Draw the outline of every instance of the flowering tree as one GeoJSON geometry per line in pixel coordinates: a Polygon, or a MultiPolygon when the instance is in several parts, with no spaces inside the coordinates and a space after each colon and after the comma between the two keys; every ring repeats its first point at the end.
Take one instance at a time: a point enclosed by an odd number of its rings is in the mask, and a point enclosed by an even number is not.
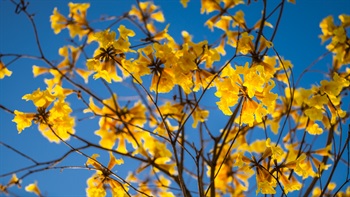
{"type": "MultiPolygon", "coordinates": [[[[293,74],[293,60],[286,60],[273,43],[285,8],[295,1],[289,0],[271,4],[266,1],[220,0],[201,0],[200,16],[206,19],[205,25],[213,32],[207,36],[215,39],[195,41],[189,32],[183,30],[181,35],[170,35],[170,25],[162,27],[161,23],[166,23],[161,7],[151,2],[135,1],[128,11],[116,16],[106,16],[95,19],[89,18],[89,3],[68,3],[69,13],[62,13],[59,7],[53,10],[50,19],[53,32],[58,35],[69,34],[68,43],[58,49],[60,61],[51,60],[36,24],[36,18],[28,1],[11,0],[16,14],[26,16],[34,33],[34,41],[39,53],[35,55],[21,54],[0,51],[0,77],[5,83],[12,73],[11,68],[18,61],[28,58],[35,61],[32,70],[33,77],[44,81],[43,86],[28,90],[22,96],[32,107],[33,111],[25,111],[20,107],[11,110],[5,103],[0,103],[1,113],[11,116],[20,135],[33,126],[55,147],[65,149],[64,155],[38,162],[36,156],[0,139],[0,146],[29,161],[30,165],[1,173],[0,193],[14,195],[24,181],[39,174],[57,170],[83,170],[90,175],[87,179],[82,177],[79,181],[86,183],[86,196],[245,196],[263,194],[318,196],[350,196],[349,155],[349,103],[347,99],[350,81],[350,40],[349,36],[350,16],[345,14],[337,16],[339,20],[329,16],[320,20],[320,38],[328,51],[313,63],[297,79],[293,74]],[[301,87],[299,81],[313,66],[326,57],[332,58],[324,79],[311,87],[301,87]],[[246,21],[245,16],[250,14],[251,6],[260,6],[261,13],[255,21],[246,21]],[[77,164],[67,158],[84,157],[84,163],[77,164]],[[95,125],[82,129],[78,129],[80,125],[95,125]],[[214,105],[208,104],[209,99],[214,105]]],[[[42,192],[37,185],[58,184],[54,177],[51,182],[26,184],[24,189],[39,196],[50,195],[50,191],[42,192]]],[[[181,0],[184,9],[193,2],[181,0]]],[[[1,163],[12,159],[1,156],[1,163]]]]}

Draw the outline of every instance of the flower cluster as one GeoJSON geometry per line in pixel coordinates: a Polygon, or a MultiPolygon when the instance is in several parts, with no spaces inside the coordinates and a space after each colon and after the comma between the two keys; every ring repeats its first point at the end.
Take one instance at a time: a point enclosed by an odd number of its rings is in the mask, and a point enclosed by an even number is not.
{"type": "Polygon", "coordinates": [[[53,93],[47,89],[43,91],[39,88],[31,94],[27,94],[22,97],[23,99],[32,101],[37,109],[37,113],[27,113],[16,110],[14,112],[15,116],[13,120],[17,125],[17,129],[19,133],[26,128],[31,126],[32,122],[33,121],[40,126],[38,128],[44,137],[46,137],[50,142],[54,142],[58,143],[62,140],[68,140],[71,134],[75,132],[74,128],[75,124],[74,118],[70,116],[72,110],[67,102],[65,102],[65,98],[67,93],[65,93],[63,88],[56,86],[56,92],[53,93]]]}

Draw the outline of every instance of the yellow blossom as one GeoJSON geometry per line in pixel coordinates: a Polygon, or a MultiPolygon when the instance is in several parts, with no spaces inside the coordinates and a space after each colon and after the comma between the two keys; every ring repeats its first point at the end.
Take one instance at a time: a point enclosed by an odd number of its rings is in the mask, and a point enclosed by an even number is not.
{"type": "Polygon", "coordinates": [[[131,10],[129,12],[130,15],[135,16],[141,21],[146,20],[150,18],[155,20],[159,22],[164,22],[165,18],[164,20],[163,12],[158,10],[158,6],[155,5],[151,2],[140,2],[139,4],[139,8],[133,5],[131,10]],[[144,18],[144,16],[151,16],[148,18],[144,18]],[[156,11],[157,10],[159,11],[156,11]]]}
{"type": "Polygon", "coordinates": [[[319,197],[320,196],[322,191],[319,187],[315,187],[312,192],[312,197],[317,197],[315,196],[319,197]]]}
{"type": "Polygon", "coordinates": [[[106,188],[109,188],[111,191],[113,196],[119,196],[123,197],[127,194],[124,192],[128,190],[128,186],[117,181],[110,177],[112,173],[111,169],[112,170],[115,165],[120,165],[124,163],[123,159],[116,159],[111,151],[110,153],[109,151],[110,159],[106,169],[104,166],[103,166],[96,160],[99,155],[98,154],[94,154],[87,160],[86,165],[88,165],[92,166],[96,169],[96,173],[89,178],[88,177],[86,192],[87,196],[92,197],[104,197],[106,194],[106,188]]]}
{"type": "Polygon", "coordinates": [[[32,70],[34,77],[36,77],[42,74],[47,73],[48,73],[50,69],[49,68],[45,68],[34,65],[33,64],[32,70]]]}
{"type": "Polygon", "coordinates": [[[12,75],[12,71],[8,70],[5,66],[1,60],[0,62],[0,79],[2,79],[6,76],[10,76],[12,75]]]}
{"type": "Polygon", "coordinates": [[[333,35],[333,31],[336,27],[335,28],[333,17],[331,16],[326,16],[328,17],[324,18],[320,24],[320,27],[322,31],[323,35],[320,35],[321,40],[322,38],[322,43],[328,39],[333,35]]]}
{"type": "Polygon", "coordinates": [[[25,187],[25,189],[27,192],[31,192],[36,194],[38,196],[42,196],[42,195],[37,184],[37,182],[30,184],[25,187]]]}
{"type": "Polygon", "coordinates": [[[343,27],[345,28],[350,26],[350,15],[342,14],[338,16],[340,17],[339,18],[341,22],[343,27]]]}
{"type": "Polygon", "coordinates": [[[232,18],[228,16],[221,16],[219,20],[216,22],[214,26],[220,29],[221,29],[226,32],[229,29],[231,20],[232,20],[232,18]]]}
{"type": "Polygon", "coordinates": [[[321,109],[318,109],[314,107],[312,107],[310,108],[305,110],[305,115],[307,115],[310,119],[311,120],[315,121],[318,120],[322,120],[323,114],[321,109]]]}
{"type": "Polygon", "coordinates": [[[122,39],[128,39],[128,37],[132,37],[135,36],[135,32],[133,30],[127,29],[124,25],[120,25],[118,29],[120,36],[122,39]]]}
{"type": "Polygon", "coordinates": [[[267,147],[265,152],[263,156],[263,157],[270,156],[271,154],[271,158],[274,159],[278,160],[281,159],[281,158],[283,154],[284,153],[282,148],[278,146],[273,145],[271,144],[271,140],[269,137],[266,141],[266,147],[267,147]]]}
{"type": "Polygon", "coordinates": [[[49,111],[48,116],[43,119],[39,126],[39,130],[43,136],[49,140],[51,142],[60,143],[61,140],[68,140],[70,137],[70,133],[73,134],[75,133],[74,127],[75,125],[75,119],[69,115],[72,111],[68,103],[65,102],[63,96],[55,102],[53,106],[49,111]]]}
{"type": "Polygon", "coordinates": [[[307,132],[312,135],[321,135],[323,133],[323,129],[319,127],[320,126],[316,123],[311,123],[306,129],[307,132]]]}
{"type": "Polygon", "coordinates": [[[190,0],[180,0],[181,3],[184,8],[187,8],[187,5],[190,0]]]}
{"type": "Polygon", "coordinates": [[[241,27],[242,28],[246,28],[246,23],[244,17],[244,12],[242,10],[238,10],[240,11],[237,11],[233,17],[233,21],[234,21],[232,25],[234,27],[238,26],[237,25],[241,27]]]}
{"type": "Polygon", "coordinates": [[[47,90],[41,91],[39,87],[38,89],[31,94],[27,94],[22,97],[23,100],[24,98],[27,102],[29,100],[33,101],[34,105],[37,107],[41,107],[45,108],[49,106],[55,98],[55,96],[51,94],[49,90],[47,90]]]}
{"type": "Polygon", "coordinates": [[[207,110],[200,109],[198,106],[193,113],[192,116],[194,120],[193,121],[192,127],[195,128],[197,127],[198,122],[205,122],[207,119],[209,115],[209,111],[207,110]]]}
{"type": "Polygon", "coordinates": [[[215,75],[203,69],[197,69],[195,75],[193,91],[197,92],[198,91],[199,91],[202,86],[203,89],[213,87],[215,83],[215,82],[211,80],[213,79],[215,75]],[[212,83],[209,85],[210,81],[212,83]]]}
{"type": "Polygon", "coordinates": [[[50,142],[60,143],[61,139],[62,140],[64,141],[69,139],[70,137],[70,133],[73,134],[75,133],[74,127],[75,125],[75,119],[69,116],[64,116],[64,117],[52,119],[49,116],[49,123],[51,123],[51,129],[49,125],[45,124],[41,124],[39,125],[39,129],[43,136],[47,138],[50,142]]]}
{"type": "Polygon", "coordinates": [[[258,43],[260,43],[258,51],[259,53],[263,50],[267,48],[271,48],[273,45],[273,43],[267,40],[265,40],[267,39],[263,36],[260,37],[260,42],[258,43]]]}
{"type": "Polygon", "coordinates": [[[61,33],[59,32],[66,27],[68,21],[67,20],[63,15],[59,13],[56,7],[55,7],[53,11],[53,13],[50,17],[51,27],[54,31],[55,34],[61,33]]]}
{"type": "Polygon", "coordinates": [[[166,93],[172,90],[175,84],[174,81],[171,71],[171,69],[165,68],[159,75],[157,74],[153,75],[153,76],[150,88],[151,91],[159,93],[166,93]]]}
{"type": "Polygon", "coordinates": [[[323,156],[331,156],[332,145],[330,142],[330,144],[325,147],[326,148],[323,148],[313,151],[314,154],[317,154],[323,156]]]}
{"type": "Polygon", "coordinates": [[[257,185],[256,196],[258,193],[267,194],[276,194],[276,192],[275,188],[277,184],[276,180],[274,180],[268,172],[267,173],[265,169],[258,168],[256,177],[257,185]]]}
{"type": "Polygon", "coordinates": [[[281,178],[279,179],[281,182],[284,188],[283,187],[285,194],[289,194],[287,193],[294,191],[298,190],[297,191],[301,189],[302,188],[302,184],[293,176],[292,175],[290,179],[289,180],[285,174],[281,173],[279,177],[281,178]]]}
{"type": "Polygon", "coordinates": [[[14,112],[15,116],[13,120],[11,120],[17,124],[17,127],[18,133],[21,133],[23,129],[24,129],[31,126],[33,118],[34,118],[35,114],[31,114],[25,113],[15,110],[14,112]]]}
{"type": "Polygon", "coordinates": [[[291,169],[294,169],[296,173],[304,178],[308,177],[307,166],[307,161],[303,161],[307,158],[305,154],[303,152],[296,160],[286,163],[285,166],[291,169]]]}
{"type": "Polygon", "coordinates": [[[106,71],[108,70],[98,70],[97,73],[92,77],[95,79],[102,78],[109,83],[111,83],[111,79],[110,74],[106,71]]]}
{"type": "MultiPolygon", "coordinates": [[[[17,174],[13,174],[10,180],[7,185],[9,186],[16,185],[19,187],[17,188],[21,188],[20,181],[16,175],[17,174]]],[[[1,188],[0,190],[1,192],[1,188]]]]}
{"type": "Polygon", "coordinates": [[[254,50],[254,45],[252,41],[253,41],[254,37],[253,35],[250,35],[246,32],[245,32],[241,34],[241,37],[239,41],[238,42],[237,46],[237,50],[244,55],[248,54],[249,52],[253,52],[254,50]]]}
{"type": "Polygon", "coordinates": [[[77,72],[78,76],[79,75],[83,78],[85,83],[87,84],[88,83],[88,79],[89,77],[92,73],[91,71],[78,68],[77,67],[75,71],[77,72]]]}

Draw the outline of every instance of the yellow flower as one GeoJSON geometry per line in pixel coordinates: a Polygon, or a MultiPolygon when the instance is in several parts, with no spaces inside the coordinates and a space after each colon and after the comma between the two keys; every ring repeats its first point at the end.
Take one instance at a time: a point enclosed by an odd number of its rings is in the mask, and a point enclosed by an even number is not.
{"type": "Polygon", "coordinates": [[[161,73],[157,74],[154,74],[152,80],[150,88],[150,92],[151,91],[159,93],[166,93],[172,90],[175,85],[173,77],[171,71],[171,69],[165,68],[164,68],[161,73]]]}
{"type": "Polygon", "coordinates": [[[88,108],[83,110],[84,114],[85,113],[91,112],[98,115],[102,115],[102,110],[97,106],[95,104],[92,97],[90,97],[89,100],[89,106],[88,108]]]}
{"type": "Polygon", "coordinates": [[[173,132],[174,131],[178,130],[178,126],[172,126],[169,120],[167,118],[164,125],[164,123],[162,120],[159,124],[155,125],[158,126],[152,131],[155,133],[157,133],[162,136],[167,137],[168,137],[168,135],[167,131],[173,132]]]}
{"type": "Polygon", "coordinates": [[[229,63],[223,70],[221,74],[222,79],[218,80],[217,79],[216,85],[217,91],[214,95],[220,98],[220,101],[216,102],[216,103],[221,111],[226,115],[230,115],[233,113],[231,112],[230,107],[235,105],[238,101],[239,95],[239,87],[236,83],[237,81],[241,81],[240,77],[239,76],[236,72],[237,71],[233,69],[229,63]]]}
{"type": "Polygon", "coordinates": [[[33,102],[36,107],[40,107],[47,108],[52,102],[55,98],[55,96],[51,94],[48,90],[41,91],[39,87],[38,89],[31,94],[27,94],[22,97],[23,100],[24,98],[27,102],[29,100],[33,101],[33,102]]]}
{"type": "Polygon", "coordinates": [[[111,83],[111,79],[110,74],[106,71],[108,70],[98,70],[97,73],[92,77],[95,79],[102,78],[109,83],[111,83]]]}
{"type": "Polygon", "coordinates": [[[34,118],[35,114],[31,114],[25,113],[15,110],[14,112],[15,116],[13,120],[11,120],[17,124],[17,127],[18,133],[21,133],[23,129],[24,129],[31,126],[33,118],[34,118]]]}
{"type": "Polygon", "coordinates": [[[162,12],[160,11],[156,11],[158,8],[158,6],[154,5],[153,2],[140,2],[139,4],[139,8],[133,5],[131,10],[129,12],[130,15],[135,16],[137,17],[139,21],[150,20],[148,19],[153,19],[159,22],[164,22],[164,17],[162,12]],[[148,18],[143,18],[146,17],[148,18]]]}
{"type": "Polygon", "coordinates": [[[135,32],[131,30],[126,28],[124,25],[120,25],[118,29],[120,36],[122,39],[128,39],[128,37],[132,37],[135,36],[135,32]]]}
{"type": "Polygon", "coordinates": [[[248,67],[248,63],[246,63],[244,67],[238,66],[236,68],[238,73],[243,74],[244,78],[243,86],[246,87],[246,91],[250,99],[254,97],[256,92],[262,92],[264,88],[265,83],[264,74],[264,68],[261,66],[256,66],[252,68],[249,69],[248,67]],[[240,69],[243,69],[243,72],[241,73],[240,69]]]}
{"type": "Polygon", "coordinates": [[[70,133],[74,134],[75,132],[74,128],[75,124],[74,118],[73,118],[69,116],[65,116],[61,118],[51,119],[49,116],[49,121],[47,122],[51,125],[51,129],[47,124],[41,124],[39,125],[39,129],[43,136],[49,140],[51,142],[60,143],[61,139],[64,141],[69,139],[70,137],[70,133]]]}
{"type": "Polygon", "coordinates": [[[215,1],[209,0],[202,0],[201,3],[201,13],[202,15],[205,11],[207,15],[209,13],[210,13],[216,10],[220,10],[221,8],[215,1]]]}
{"type": "Polygon", "coordinates": [[[249,126],[253,126],[254,122],[254,118],[256,110],[257,109],[258,109],[259,104],[255,101],[253,100],[247,99],[243,102],[242,113],[241,117],[239,117],[235,120],[237,124],[240,120],[241,121],[240,124],[248,124],[249,126]]]}
{"type": "Polygon", "coordinates": [[[94,79],[102,78],[103,79],[109,83],[113,82],[112,81],[117,82],[124,80],[119,76],[117,74],[117,69],[114,60],[110,60],[105,62],[100,62],[99,60],[91,59],[87,61],[87,65],[88,69],[94,69],[95,73],[96,72],[93,76],[94,79]]]}
{"type": "Polygon", "coordinates": [[[244,55],[245,55],[250,52],[254,51],[254,45],[252,41],[253,41],[254,37],[253,35],[250,35],[246,32],[245,32],[241,34],[241,37],[239,41],[238,40],[237,50],[244,55]]]}
{"type": "Polygon", "coordinates": [[[261,51],[267,48],[271,48],[273,45],[273,43],[267,40],[266,39],[264,36],[261,36],[260,39],[258,52],[260,53],[261,51]]]}
{"type": "Polygon", "coordinates": [[[88,165],[92,166],[97,170],[95,174],[87,180],[87,185],[86,192],[87,196],[92,197],[102,197],[106,196],[106,188],[110,188],[113,196],[119,196],[123,197],[126,195],[124,191],[128,191],[128,186],[117,181],[110,177],[112,168],[116,165],[120,165],[124,163],[123,159],[116,159],[111,151],[110,153],[109,151],[110,157],[110,159],[107,168],[104,167],[96,160],[99,155],[98,154],[94,154],[87,160],[86,165],[88,165]],[[108,185],[107,187],[104,185],[108,185]]]}
{"type": "Polygon", "coordinates": [[[94,36],[99,43],[100,47],[107,48],[108,48],[108,46],[112,45],[112,44],[116,39],[116,32],[112,31],[111,30],[111,33],[109,29],[106,29],[106,30],[99,32],[94,33],[94,36]]]}
{"type": "Polygon", "coordinates": [[[78,68],[77,67],[75,71],[77,72],[78,76],[79,75],[83,78],[85,83],[87,84],[88,83],[88,79],[89,77],[92,73],[91,71],[78,68]]]}
{"type": "Polygon", "coordinates": [[[164,16],[162,12],[163,11],[159,11],[151,14],[151,18],[152,18],[157,21],[160,22],[164,22],[165,20],[164,16]]]}
{"type": "Polygon", "coordinates": [[[195,71],[195,75],[193,91],[197,92],[198,91],[199,91],[201,87],[204,89],[208,87],[209,83],[212,81],[212,82],[209,87],[209,88],[214,86],[215,82],[213,81],[211,80],[213,79],[215,75],[211,73],[206,70],[202,69],[199,69],[195,71]]]}
{"type": "Polygon", "coordinates": [[[315,187],[312,192],[312,197],[319,197],[320,196],[322,191],[319,187],[315,187]]]}
{"type": "Polygon", "coordinates": [[[198,122],[205,122],[207,119],[209,115],[209,111],[207,110],[200,109],[198,106],[193,113],[192,116],[193,118],[193,122],[192,127],[195,128],[197,127],[198,122]]]}
{"type": "Polygon", "coordinates": [[[241,27],[242,28],[246,28],[246,23],[244,17],[244,12],[242,10],[238,10],[240,11],[237,11],[233,18],[234,21],[232,25],[234,27],[238,26],[237,25],[241,27]]]}
{"type": "Polygon", "coordinates": [[[240,152],[236,154],[235,157],[235,164],[234,162],[233,167],[237,167],[242,168],[244,166],[250,166],[248,165],[252,162],[248,157],[244,156],[242,152],[240,152]]]}
{"type": "Polygon", "coordinates": [[[37,183],[38,182],[33,182],[35,183],[30,184],[27,186],[25,188],[26,191],[29,192],[35,193],[37,196],[42,196],[38,186],[37,183]]]}
{"type": "Polygon", "coordinates": [[[319,149],[314,151],[312,151],[312,153],[317,154],[323,156],[331,156],[332,144],[331,142],[329,145],[328,145],[324,148],[319,149]]]}
{"type": "Polygon", "coordinates": [[[285,167],[287,167],[291,169],[294,169],[297,175],[302,176],[304,178],[308,177],[309,176],[309,172],[308,171],[310,166],[309,166],[307,161],[304,160],[308,157],[304,154],[306,153],[302,153],[296,160],[292,161],[289,162],[285,164],[285,167]]]}
{"type": "Polygon", "coordinates": [[[258,193],[267,194],[276,194],[276,192],[275,188],[277,184],[277,183],[272,177],[266,170],[262,168],[258,168],[256,177],[257,185],[256,196],[258,193]]]}
{"type": "Polygon", "coordinates": [[[106,190],[104,188],[103,184],[95,183],[96,182],[96,178],[93,176],[87,179],[87,183],[86,194],[87,197],[105,197],[107,194],[106,190]]]}
{"type": "Polygon", "coordinates": [[[279,179],[281,182],[284,188],[283,187],[285,194],[289,194],[287,193],[294,191],[298,190],[297,191],[301,189],[302,188],[302,184],[298,182],[298,180],[294,177],[296,176],[291,176],[291,177],[289,180],[286,175],[282,173],[280,173],[279,178],[279,179]]]}
{"type": "Polygon", "coordinates": [[[53,11],[53,13],[50,17],[51,27],[54,31],[55,34],[61,33],[59,32],[66,27],[68,21],[67,20],[63,15],[59,13],[56,7],[55,7],[53,11]]]}
{"type": "Polygon", "coordinates": [[[319,127],[320,126],[316,123],[310,123],[306,129],[307,132],[312,135],[321,135],[323,133],[323,129],[319,127]]]}
{"type": "MultiPolygon", "coordinates": [[[[296,105],[301,106],[309,100],[311,95],[312,95],[312,90],[302,88],[298,88],[294,93],[294,98],[296,105]]],[[[289,98],[290,98],[290,93],[288,88],[285,89],[286,97],[289,98]]]]}
{"type": "Polygon", "coordinates": [[[321,109],[318,109],[314,107],[312,107],[310,108],[305,110],[305,115],[307,115],[310,119],[311,120],[315,121],[318,120],[322,120],[323,114],[321,109]]]}
{"type": "Polygon", "coordinates": [[[329,96],[334,97],[339,95],[343,87],[348,87],[350,84],[349,80],[344,79],[346,78],[341,77],[336,73],[334,73],[333,80],[329,81],[325,80],[323,80],[319,83],[321,84],[320,91],[325,93],[329,96]]]}
{"type": "Polygon", "coordinates": [[[190,0],[180,0],[181,3],[184,8],[187,8],[187,5],[190,0]]]}
{"type": "Polygon", "coordinates": [[[328,17],[324,18],[320,24],[320,27],[322,31],[323,35],[318,36],[322,39],[322,43],[332,37],[333,33],[333,32],[336,27],[334,24],[334,21],[332,16],[326,16],[328,17]]]}
{"type": "Polygon", "coordinates": [[[332,182],[330,182],[327,188],[330,192],[331,191],[335,189],[336,187],[336,183],[332,182]]]}
{"type": "Polygon", "coordinates": [[[63,99],[59,99],[59,100],[55,102],[53,107],[50,110],[50,119],[55,119],[62,118],[69,115],[72,111],[68,103],[66,103],[63,99]]]}
{"type": "Polygon", "coordinates": [[[32,70],[34,77],[36,77],[42,74],[47,73],[48,73],[50,69],[49,68],[45,68],[34,65],[33,64],[32,70]]]}
{"type": "Polygon", "coordinates": [[[64,101],[64,96],[61,95],[58,100],[54,103],[53,107],[47,112],[47,117],[41,117],[44,115],[40,114],[39,113],[39,117],[43,119],[37,122],[41,123],[39,125],[39,130],[43,136],[49,140],[51,142],[61,143],[59,142],[62,140],[68,140],[70,137],[70,133],[74,134],[75,132],[74,128],[75,124],[75,120],[69,114],[73,111],[72,110],[69,105],[69,104],[64,101]]]}
{"type": "MultiPolygon", "coordinates": [[[[21,188],[20,181],[16,175],[17,174],[13,174],[10,180],[7,185],[9,186],[16,185],[19,187],[17,188],[21,188]]],[[[1,192],[1,188],[0,190],[1,192]]]]}
{"type": "Polygon", "coordinates": [[[266,158],[266,157],[271,155],[272,159],[276,159],[277,160],[281,159],[282,156],[284,152],[282,148],[278,146],[276,146],[272,144],[271,145],[271,140],[269,137],[266,141],[266,147],[267,147],[263,156],[261,157],[265,158],[266,158]]]}
{"type": "Polygon", "coordinates": [[[350,15],[342,14],[338,16],[340,17],[339,18],[341,22],[343,27],[345,28],[350,26],[350,15]]]}
{"type": "Polygon", "coordinates": [[[72,18],[78,19],[82,16],[84,19],[86,16],[87,9],[91,6],[90,5],[89,3],[74,3],[70,2],[68,5],[70,9],[70,17],[74,17],[72,18]]]}
{"type": "Polygon", "coordinates": [[[227,32],[230,26],[230,23],[232,19],[231,17],[227,16],[221,16],[219,20],[216,22],[214,26],[220,29],[221,29],[226,32],[226,30],[227,32]]]}
{"type": "Polygon", "coordinates": [[[145,124],[146,120],[146,114],[145,116],[146,107],[140,102],[135,103],[134,107],[128,108],[126,107],[120,108],[118,103],[115,102],[117,97],[114,93],[113,97],[105,100],[103,100],[104,106],[102,109],[96,106],[91,98],[90,99],[89,109],[84,110],[84,112],[93,112],[101,116],[99,123],[100,128],[94,132],[95,134],[102,138],[99,143],[102,147],[108,148],[112,148],[118,142],[117,150],[124,153],[129,152],[126,148],[126,142],[132,144],[134,148],[138,146],[135,142],[135,137],[138,142],[144,137],[145,133],[140,131],[140,129],[145,124]],[[123,122],[128,124],[127,128],[123,123],[123,122]]]}
{"type": "Polygon", "coordinates": [[[80,39],[84,36],[87,35],[90,30],[89,30],[87,26],[88,23],[86,19],[86,14],[87,10],[90,6],[90,4],[88,3],[74,3],[70,2],[68,5],[70,9],[69,17],[73,19],[72,22],[68,23],[67,28],[69,29],[71,38],[73,38],[77,35],[79,35],[80,39]]]}
{"type": "Polygon", "coordinates": [[[6,76],[10,76],[12,75],[12,71],[8,70],[5,66],[1,60],[0,62],[0,79],[2,79],[6,76]]]}

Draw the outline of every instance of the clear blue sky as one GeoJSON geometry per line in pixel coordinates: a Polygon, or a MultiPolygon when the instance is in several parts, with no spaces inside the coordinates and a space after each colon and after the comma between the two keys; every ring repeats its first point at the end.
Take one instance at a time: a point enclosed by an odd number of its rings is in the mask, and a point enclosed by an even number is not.
{"type": "MultiPolygon", "coordinates": [[[[297,0],[297,5],[286,3],[281,23],[276,37],[274,41],[274,46],[285,59],[291,60],[294,65],[294,72],[296,77],[312,62],[325,52],[325,46],[321,46],[321,41],[318,37],[321,32],[319,26],[320,20],[329,15],[333,15],[336,21],[338,15],[343,13],[350,14],[350,1],[346,0],[297,0]]],[[[22,14],[15,14],[15,5],[8,0],[0,0],[0,53],[9,53],[39,55],[35,42],[33,31],[27,18],[22,14]]],[[[16,126],[12,121],[13,116],[0,110],[0,140],[18,149],[40,161],[44,161],[58,157],[69,149],[62,143],[58,145],[49,143],[37,130],[36,124],[26,129],[18,136],[16,126]]],[[[13,72],[11,77],[0,80],[0,103],[10,109],[30,112],[35,110],[31,102],[26,102],[20,98],[25,94],[30,93],[39,87],[44,88],[43,77],[33,79],[32,72],[32,64],[45,65],[41,62],[24,59],[8,66],[13,72]]],[[[169,33],[180,42],[181,31],[186,30],[193,35],[196,42],[206,39],[212,41],[211,33],[203,24],[208,17],[199,17],[200,7],[200,0],[191,0],[187,9],[183,9],[178,0],[158,0],[154,3],[160,6],[166,20],[166,24],[160,24],[160,29],[170,22],[169,33]]],[[[51,170],[29,176],[22,182],[23,187],[37,180],[44,195],[53,196],[85,196],[86,178],[90,177],[92,173],[85,170],[65,170],[61,172],[51,170]],[[53,184],[48,182],[58,183],[53,184]]],[[[35,14],[34,18],[37,25],[41,43],[48,58],[57,61],[61,60],[57,50],[65,44],[69,44],[67,30],[56,36],[51,29],[49,18],[55,6],[64,15],[68,14],[68,1],[61,0],[43,1],[30,1],[29,12],[35,14]]],[[[129,10],[136,1],[122,0],[110,1],[105,0],[99,1],[92,1],[88,13],[88,20],[98,19],[101,15],[121,15],[129,10]]],[[[31,164],[32,163],[0,145],[0,175],[31,164]]],[[[322,73],[314,72],[306,75],[302,81],[302,85],[308,87],[316,83],[323,77],[322,73]]],[[[78,135],[87,132],[91,133],[98,128],[97,121],[92,121],[91,125],[77,123],[76,131],[78,135]]],[[[248,24],[256,23],[248,19],[259,16],[260,12],[261,0],[257,3],[252,2],[252,10],[245,13],[248,24]]],[[[60,165],[82,165],[87,161],[85,157],[73,154],[60,165]]],[[[322,61],[314,67],[314,70],[323,70],[330,66],[330,57],[326,61],[322,61]]],[[[12,190],[19,196],[32,196],[23,190],[12,190]]],[[[125,177],[127,171],[122,168],[116,168],[119,174],[125,177]]],[[[0,178],[0,184],[6,184],[10,177],[0,178]]],[[[215,100],[203,105],[215,106],[215,100]]],[[[5,64],[12,60],[8,58],[1,59],[5,64]]],[[[99,138],[90,134],[89,138],[99,140],[99,138]]],[[[246,10],[246,6],[239,6],[236,8],[246,10]]],[[[79,105],[71,107],[75,110],[79,110],[79,105]]],[[[126,23],[128,28],[134,28],[130,23],[126,23]]],[[[73,145],[80,145],[75,141],[71,141],[73,145]]],[[[136,165],[132,163],[127,164],[131,167],[136,165]]],[[[224,62],[229,57],[222,57],[224,62]]],[[[87,154],[93,154],[88,149],[87,154]]],[[[90,76],[90,81],[94,80],[90,76]]],[[[119,91],[121,95],[124,91],[119,91]]]]}

